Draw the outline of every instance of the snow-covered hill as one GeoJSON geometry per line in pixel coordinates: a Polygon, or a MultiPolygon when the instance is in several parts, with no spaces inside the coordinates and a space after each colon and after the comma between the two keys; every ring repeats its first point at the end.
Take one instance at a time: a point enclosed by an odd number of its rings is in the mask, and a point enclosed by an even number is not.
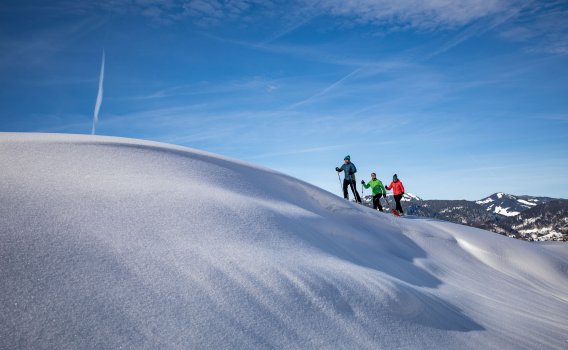
{"type": "Polygon", "coordinates": [[[118,349],[319,348],[342,349],[565,349],[568,342],[568,252],[565,245],[536,245],[468,227],[429,219],[397,218],[348,201],[283,174],[192,149],[137,140],[84,136],[32,134],[0,134],[0,349],[118,349]]]}

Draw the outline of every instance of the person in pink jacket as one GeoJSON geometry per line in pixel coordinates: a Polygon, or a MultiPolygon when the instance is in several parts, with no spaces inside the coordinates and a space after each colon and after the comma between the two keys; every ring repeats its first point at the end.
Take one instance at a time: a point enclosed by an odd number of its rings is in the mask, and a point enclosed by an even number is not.
{"type": "Polygon", "coordinates": [[[396,204],[396,209],[400,214],[404,214],[401,204],[401,200],[403,196],[405,191],[402,182],[398,179],[397,174],[394,174],[393,179],[393,180],[390,185],[385,188],[388,190],[393,190],[393,194],[396,204]]]}

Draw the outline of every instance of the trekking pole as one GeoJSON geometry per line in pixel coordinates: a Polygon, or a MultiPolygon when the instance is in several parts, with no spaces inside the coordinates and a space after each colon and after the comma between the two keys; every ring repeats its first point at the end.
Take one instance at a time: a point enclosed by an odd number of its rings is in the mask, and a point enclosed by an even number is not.
{"type": "Polygon", "coordinates": [[[386,204],[387,202],[387,206],[390,210],[391,209],[390,204],[387,198],[387,194],[385,193],[384,197],[386,204]]]}
{"type": "Polygon", "coordinates": [[[337,172],[338,178],[340,185],[340,192],[343,190],[341,182],[341,178],[340,177],[339,172],[337,172]]]}
{"type": "Polygon", "coordinates": [[[387,206],[390,210],[393,215],[400,216],[400,215],[397,210],[393,209],[390,205],[390,203],[387,198],[387,197],[386,193],[384,197],[386,202],[387,202],[387,206]]]}
{"type": "Polygon", "coordinates": [[[351,179],[350,186],[354,196],[355,201],[360,204],[362,204],[362,199],[361,202],[358,202],[357,198],[356,183],[356,178],[354,174],[352,174],[351,177],[352,177],[351,179]]]}

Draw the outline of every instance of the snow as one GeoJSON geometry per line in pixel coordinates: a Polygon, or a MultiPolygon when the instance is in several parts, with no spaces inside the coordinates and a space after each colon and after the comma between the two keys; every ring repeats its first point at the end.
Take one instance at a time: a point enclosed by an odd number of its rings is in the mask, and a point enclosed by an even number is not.
{"type": "Polygon", "coordinates": [[[440,211],[441,214],[446,213],[450,213],[454,211],[455,210],[462,210],[463,208],[463,206],[456,206],[458,207],[448,208],[444,209],[440,211]]]}
{"type": "MultiPolygon", "coordinates": [[[[421,201],[423,200],[419,197],[413,194],[409,193],[405,193],[401,199],[402,202],[421,201]]],[[[386,195],[389,199],[394,201],[392,193],[390,194],[386,195]]],[[[372,200],[372,196],[369,197],[370,202],[372,200]]]]}
{"type": "Polygon", "coordinates": [[[535,238],[539,241],[547,241],[556,239],[561,238],[563,237],[562,233],[554,231],[552,231],[552,232],[546,235],[545,235],[535,238]]]}
{"type": "Polygon", "coordinates": [[[482,230],[440,221],[413,217],[399,218],[358,205],[281,173],[193,149],[145,141],[94,136],[0,133],[0,348],[37,349],[151,348],[170,349],[264,348],[395,349],[566,349],[568,329],[568,251],[516,240],[482,230]]]}
{"type": "Polygon", "coordinates": [[[520,233],[522,234],[529,235],[527,234],[539,233],[548,232],[553,229],[551,228],[553,227],[547,227],[543,228],[536,228],[519,230],[520,233]]]}
{"type": "Polygon", "coordinates": [[[568,247],[565,242],[549,241],[543,241],[537,243],[539,246],[555,254],[561,254],[559,255],[565,254],[568,247]]]}
{"type": "Polygon", "coordinates": [[[549,226],[547,227],[542,227],[530,229],[518,229],[518,232],[526,236],[530,235],[534,238],[541,238],[538,240],[543,240],[555,238],[560,238],[562,237],[562,233],[556,231],[553,226],[549,226]],[[537,235],[541,235],[540,237],[537,235]]]}
{"type": "Polygon", "coordinates": [[[487,198],[483,200],[479,200],[475,202],[478,204],[485,204],[493,202],[493,199],[490,197],[487,198]]]}
{"type": "Polygon", "coordinates": [[[542,216],[537,216],[539,217],[528,218],[530,219],[524,219],[523,221],[523,225],[527,225],[535,223],[536,221],[542,219],[542,216]]]}
{"type": "Polygon", "coordinates": [[[535,203],[527,201],[521,199],[517,199],[518,202],[525,205],[531,206],[535,206],[539,203],[535,203]]]}
{"type": "Polygon", "coordinates": [[[495,213],[500,214],[506,216],[515,216],[520,214],[520,212],[513,211],[509,211],[510,208],[504,208],[500,206],[496,206],[494,210],[495,213]]]}
{"type": "Polygon", "coordinates": [[[408,202],[415,200],[413,201],[421,201],[421,198],[413,194],[409,193],[405,193],[401,201],[408,202]]]}
{"type": "Polygon", "coordinates": [[[522,223],[520,223],[517,225],[512,225],[511,227],[516,230],[523,229],[523,227],[526,227],[542,219],[542,216],[538,216],[538,217],[529,218],[527,219],[523,219],[522,223]]]}

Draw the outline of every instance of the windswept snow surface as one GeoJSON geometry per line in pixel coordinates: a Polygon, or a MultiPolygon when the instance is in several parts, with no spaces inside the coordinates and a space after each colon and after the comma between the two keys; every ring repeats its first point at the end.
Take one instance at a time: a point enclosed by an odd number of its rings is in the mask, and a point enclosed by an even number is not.
{"type": "Polygon", "coordinates": [[[144,141],[93,136],[33,134],[0,134],[0,348],[5,349],[189,349],[225,348],[436,349],[566,349],[568,345],[568,246],[551,249],[477,229],[429,219],[400,218],[343,200],[337,196],[280,173],[192,149],[144,141]]]}

